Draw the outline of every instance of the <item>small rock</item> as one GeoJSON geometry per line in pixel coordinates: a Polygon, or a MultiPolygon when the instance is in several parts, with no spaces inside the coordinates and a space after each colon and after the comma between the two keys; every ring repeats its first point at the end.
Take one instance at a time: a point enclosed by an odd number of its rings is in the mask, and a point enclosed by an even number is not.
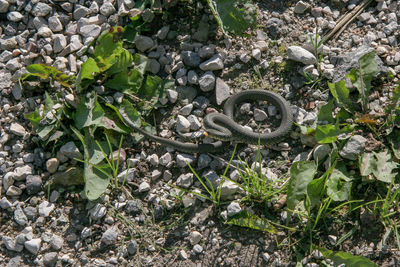
{"type": "Polygon", "coordinates": [[[23,136],[27,133],[24,127],[21,125],[17,123],[12,123],[10,127],[10,132],[18,136],[23,136]]]}
{"type": "Polygon", "coordinates": [[[197,166],[200,169],[202,169],[209,166],[210,162],[212,161],[211,157],[206,154],[201,154],[198,159],[197,166]]]}
{"type": "Polygon", "coordinates": [[[44,201],[39,205],[39,209],[38,211],[40,216],[45,217],[45,218],[49,216],[51,212],[55,209],[55,205],[52,203],[47,202],[49,201],[44,201]]]}
{"type": "Polygon", "coordinates": [[[135,240],[131,240],[128,244],[128,245],[127,249],[129,254],[131,255],[135,255],[139,247],[136,241],[135,240]]]}
{"type": "Polygon", "coordinates": [[[142,182],[139,186],[139,193],[142,193],[150,191],[151,187],[150,186],[147,182],[142,182]]]}
{"type": "Polygon", "coordinates": [[[288,58],[295,61],[300,62],[306,65],[311,65],[316,63],[317,61],[314,55],[305,49],[301,47],[297,46],[290,46],[288,49],[288,58]]]}
{"type": "Polygon", "coordinates": [[[193,67],[198,67],[200,64],[200,59],[201,61],[199,54],[195,52],[189,51],[184,51],[181,53],[183,61],[186,66],[193,67]]]}
{"type": "Polygon", "coordinates": [[[193,251],[195,254],[199,254],[202,253],[203,249],[203,247],[197,244],[195,246],[194,244],[193,251]]]}
{"type": "Polygon", "coordinates": [[[230,89],[229,87],[222,79],[218,78],[216,80],[216,101],[218,105],[221,105],[225,100],[229,98],[230,94],[230,89]]]}
{"type": "Polygon", "coordinates": [[[200,234],[198,231],[192,231],[189,236],[189,240],[191,244],[191,245],[195,245],[199,243],[202,238],[201,232],[200,234]]]}
{"type": "Polygon", "coordinates": [[[180,250],[179,255],[180,258],[184,260],[187,260],[188,259],[188,255],[187,254],[184,250],[180,250]]]}
{"type": "Polygon", "coordinates": [[[183,188],[189,188],[193,183],[193,173],[188,173],[186,174],[182,174],[178,177],[177,181],[177,185],[183,188]]]}
{"type": "Polygon", "coordinates": [[[94,207],[89,210],[89,214],[92,220],[96,221],[101,219],[106,215],[107,211],[106,207],[102,205],[99,203],[97,203],[94,207]]]}
{"type": "Polygon", "coordinates": [[[367,141],[363,136],[359,135],[353,135],[348,141],[339,154],[344,158],[350,160],[356,160],[357,156],[361,154],[367,141]]]}
{"type": "Polygon", "coordinates": [[[28,175],[26,178],[26,191],[29,195],[33,195],[41,191],[42,187],[42,180],[40,176],[38,175],[28,175]]]}
{"type": "Polygon", "coordinates": [[[101,27],[98,25],[89,24],[89,25],[82,26],[79,31],[80,31],[81,35],[86,38],[92,37],[93,38],[97,38],[101,32],[101,27]]]}
{"type": "Polygon", "coordinates": [[[332,235],[328,235],[328,240],[332,246],[335,246],[338,238],[337,237],[337,236],[332,235]]]}
{"type": "Polygon", "coordinates": [[[227,210],[227,215],[230,217],[240,213],[241,212],[241,208],[239,204],[236,202],[230,202],[232,203],[228,205],[227,210]]]}
{"type": "Polygon", "coordinates": [[[186,133],[190,131],[190,123],[186,118],[181,115],[179,115],[177,116],[176,131],[182,133],[186,133]]]}
{"type": "Polygon", "coordinates": [[[107,17],[115,13],[116,11],[116,10],[111,2],[106,1],[101,5],[100,9],[100,13],[105,16],[107,17]]]}
{"type": "Polygon", "coordinates": [[[204,92],[212,91],[215,87],[215,83],[216,79],[215,76],[211,71],[207,71],[200,77],[199,82],[200,89],[204,92]]]}
{"type": "Polygon", "coordinates": [[[157,32],[157,36],[160,40],[164,40],[167,36],[170,28],[169,24],[168,26],[164,26],[157,32]]]}
{"type": "Polygon", "coordinates": [[[308,3],[304,3],[303,1],[298,1],[296,4],[294,9],[294,13],[298,14],[302,14],[310,7],[308,3]]]}
{"type": "Polygon", "coordinates": [[[32,239],[24,243],[24,247],[31,253],[35,255],[37,255],[39,251],[41,244],[42,240],[39,238],[35,238],[37,239],[32,239]]]}
{"type": "Polygon", "coordinates": [[[104,232],[101,238],[101,242],[105,244],[106,245],[111,245],[115,244],[117,240],[120,233],[118,228],[116,226],[112,226],[104,232]]]}
{"type": "Polygon", "coordinates": [[[55,53],[58,53],[64,50],[67,45],[67,41],[64,35],[62,34],[57,34],[53,35],[53,49],[55,53]]]}
{"type": "Polygon", "coordinates": [[[61,153],[65,156],[71,159],[78,158],[78,159],[82,159],[83,158],[81,154],[73,141],[71,141],[61,147],[60,149],[60,153],[61,153]]]}
{"type": "Polygon", "coordinates": [[[8,1],[4,0],[0,0],[0,13],[6,13],[8,10],[10,3],[8,1]]]}
{"type": "Polygon", "coordinates": [[[239,191],[240,187],[236,184],[228,180],[225,180],[221,187],[221,199],[233,199],[236,193],[239,191]]]}
{"type": "Polygon", "coordinates": [[[150,37],[139,35],[135,38],[135,43],[137,48],[140,52],[144,52],[148,50],[154,46],[154,42],[153,41],[150,37]]]}
{"type": "Polygon", "coordinates": [[[18,225],[25,226],[28,222],[28,221],[27,217],[23,211],[19,205],[14,212],[14,219],[18,225]]]}
{"type": "Polygon", "coordinates": [[[200,69],[204,71],[209,71],[220,70],[224,68],[223,60],[222,59],[220,55],[216,55],[214,56],[208,60],[200,64],[200,69]]]}
{"type": "Polygon", "coordinates": [[[195,157],[193,155],[185,154],[181,153],[183,154],[178,154],[176,158],[176,162],[179,167],[183,168],[188,166],[189,163],[192,167],[193,165],[194,160],[195,162],[195,157]]]}
{"type": "Polygon", "coordinates": [[[31,12],[35,17],[44,17],[48,15],[52,10],[52,8],[48,5],[44,3],[40,2],[38,2],[33,8],[31,12]]]}
{"type": "Polygon", "coordinates": [[[126,206],[125,205],[126,212],[132,215],[134,215],[138,214],[143,210],[143,206],[142,202],[138,199],[134,199],[132,200],[128,200],[126,206]]]}
{"type": "Polygon", "coordinates": [[[44,266],[49,267],[55,266],[57,262],[58,258],[58,253],[56,252],[49,252],[43,255],[43,262],[44,266]]]}
{"type": "Polygon", "coordinates": [[[59,166],[59,160],[56,158],[50,158],[50,159],[46,161],[46,167],[47,171],[51,173],[55,173],[57,170],[59,166]]]}
{"type": "Polygon", "coordinates": [[[199,77],[198,77],[197,73],[193,70],[189,70],[188,75],[187,73],[188,81],[191,84],[198,84],[199,77]]]}
{"type": "Polygon", "coordinates": [[[11,185],[8,189],[6,193],[6,195],[11,197],[20,196],[22,194],[22,190],[20,188],[13,185],[11,185]]]}
{"type": "Polygon", "coordinates": [[[261,50],[257,48],[258,49],[253,49],[252,52],[252,57],[257,60],[260,60],[261,58],[261,50]]]}
{"type": "Polygon", "coordinates": [[[262,257],[265,262],[268,262],[270,259],[270,255],[266,252],[262,254],[262,257]]]}
{"type": "Polygon", "coordinates": [[[20,12],[16,11],[12,11],[7,14],[7,18],[8,20],[13,22],[17,22],[21,21],[24,17],[20,12]]]}
{"type": "Polygon", "coordinates": [[[11,208],[12,206],[11,202],[9,201],[8,200],[6,197],[3,197],[0,201],[0,208],[4,210],[11,208]]]}
{"type": "Polygon", "coordinates": [[[51,31],[55,32],[59,32],[63,30],[63,26],[58,17],[56,16],[51,16],[53,17],[49,17],[48,22],[49,23],[49,27],[51,30],[51,31]]]}
{"type": "Polygon", "coordinates": [[[262,109],[255,108],[254,111],[254,120],[260,122],[265,120],[269,117],[268,116],[265,111],[261,110],[262,109]]]}
{"type": "Polygon", "coordinates": [[[166,153],[160,157],[160,164],[164,166],[166,166],[172,161],[172,157],[171,153],[168,152],[166,153]]]}

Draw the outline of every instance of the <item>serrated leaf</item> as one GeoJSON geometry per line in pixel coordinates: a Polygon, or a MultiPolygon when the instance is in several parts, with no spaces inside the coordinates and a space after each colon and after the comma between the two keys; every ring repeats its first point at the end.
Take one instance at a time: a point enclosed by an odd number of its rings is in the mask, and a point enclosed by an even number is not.
{"type": "Polygon", "coordinates": [[[308,184],[312,181],[317,171],[317,167],[314,162],[310,161],[299,161],[294,163],[293,163],[290,169],[290,178],[288,187],[287,200],[287,205],[290,210],[294,210],[297,204],[306,196],[308,184]]]}
{"type": "Polygon", "coordinates": [[[207,0],[208,3],[213,13],[213,14],[224,33],[230,33],[238,35],[243,35],[245,31],[249,28],[255,27],[256,19],[256,9],[251,0],[238,0],[234,1],[230,0],[207,0]]]}
{"type": "Polygon", "coordinates": [[[336,83],[328,83],[329,88],[332,95],[335,99],[339,106],[340,106],[346,109],[347,111],[352,112],[353,110],[354,109],[350,99],[349,98],[349,91],[345,84],[345,80],[342,80],[336,83]]]}
{"type": "Polygon", "coordinates": [[[373,169],[373,173],[375,177],[379,180],[390,184],[396,175],[397,174],[392,172],[396,169],[398,165],[398,164],[393,161],[392,158],[391,153],[388,152],[388,150],[386,150],[378,153],[373,152],[375,157],[376,157],[376,169],[373,169]]]}
{"type": "Polygon", "coordinates": [[[91,126],[92,125],[96,125],[98,126],[101,122],[104,115],[104,112],[101,106],[97,101],[97,97],[92,97],[87,100],[83,97],[82,97],[75,113],[74,118],[75,125],[79,130],[85,127],[91,126]]]}
{"type": "Polygon", "coordinates": [[[269,220],[261,218],[256,215],[253,215],[244,210],[240,212],[240,213],[228,218],[226,222],[228,224],[249,228],[257,230],[265,231],[271,233],[277,233],[277,231],[275,227],[269,222],[269,220]]]}
{"type": "Polygon", "coordinates": [[[128,71],[121,72],[114,75],[112,79],[108,80],[105,84],[105,86],[122,92],[125,93],[133,94],[137,94],[142,85],[143,80],[143,76],[138,70],[134,69],[133,69],[128,72],[128,71]]]}

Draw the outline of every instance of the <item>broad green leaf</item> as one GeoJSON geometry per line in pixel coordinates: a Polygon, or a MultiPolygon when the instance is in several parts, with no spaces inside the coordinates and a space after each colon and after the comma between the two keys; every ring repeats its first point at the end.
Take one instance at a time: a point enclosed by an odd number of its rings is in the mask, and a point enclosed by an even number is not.
{"type": "Polygon", "coordinates": [[[102,172],[90,164],[85,164],[84,170],[85,184],[84,191],[86,196],[89,200],[93,201],[97,199],[104,193],[108,186],[110,181],[110,175],[107,175],[102,172]]]}
{"type": "Polygon", "coordinates": [[[82,64],[81,69],[77,77],[76,83],[76,87],[78,91],[82,91],[82,90],[87,88],[87,86],[94,82],[94,76],[100,72],[100,70],[96,62],[93,58],[90,57],[82,64]]]}
{"type": "Polygon", "coordinates": [[[344,126],[346,127],[340,128],[338,124],[335,125],[329,124],[326,125],[318,125],[315,132],[315,139],[320,143],[332,143],[336,141],[337,141],[338,134],[339,135],[345,133],[350,132],[354,129],[349,125],[344,126]]]}
{"type": "Polygon", "coordinates": [[[55,131],[49,138],[47,141],[48,142],[55,141],[61,138],[64,134],[62,131],[55,131]]]}
{"type": "Polygon", "coordinates": [[[256,9],[251,0],[238,0],[234,1],[230,0],[207,0],[209,6],[212,10],[213,14],[224,33],[230,33],[238,35],[243,35],[245,31],[249,28],[254,28],[256,21],[256,9]]]}
{"type": "Polygon", "coordinates": [[[332,99],[325,105],[320,107],[320,109],[318,113],[318,120],[321,121],[327,121],[330,123],[334,123],[335,121],[335,120],[332,115],[333,109],[333,99],[332,99]]]}
{"type": "Polygon", "coordinates": [[[104,59],[113,55],[120,54],[122,50],[123,41],[119,40],[115,40],[113,34],[107,31],[108,32],[103,33],[97,40],[95,50],[93,55],[95,59],[99,57],[104,59]]]}
{"type": "Polygon", "coordinates": [[[133,94],[137,94],[142,85],[143,80],[143,76],[138,70],[134,69],[133,68],[130,72],[126,71],[115,74],[112,79],[108,80],[105,84],[105,86],[116,90],[121,91],[124,93],[133,94]]]}
{"type": "Polygon", "coordinates": [[[51,125],[41,126],[40,125],[36,131],[41,140],[46,140],[51,132],[51,131],[55,129],[55,125],[53,124],[51,125]]]}
{"type": "Polygon", "coordinates": [[[97,101],[97,97],[95,96],[86,100],[85,97],[82,97],[75,113],[74,118],[75,125],[79,130],[85,127],[89,126],[94,125],[98,126],[101,122],[104,115],[104,112],[101,106],[97,101]]]}
{"type": "Polygon", "coordinates": [[[33,126],[35,130],[39,127],[40,122],[42,119],[41,117],[38,109],[37,109],[34,111],[24,115],[24,117],[30,121],[33,126]]]}
{"type": "Polygon", "coordinates": [[[244,210],[240,212],[240,213],[228,218],[226,222],[228,224],[234,225],[242,227],[245,227],[257,230],[265,231],[271,233],[277,233],[277,231],[275,227],[269,222],[269,220],[261,218],[256,215],[253,215],[244,210]]]}
{"type": "Polygon", "coordinates": [[[119,133],[125,134],[129,134],[131,132],[130,128],[127,127],[123,124],[121,122],[117,115],[113,116],[114,115],[109,112],[106,112],[102,119],[101,124],[100,122],[99,127],[103,127],[107,129],[115,131],[119,133]]]}
{"type": "Polygon", "coordinates": [[[359,164],[360,172],[361,176],[367,176],[373,173],[373,170],[377,169],[377,163],[375,158],[373,154],[371,153],[363,153],[359,159],[359,164]]]}
{"type": "Polygon", "coordinates": [[[55,104],[53,100],[51,98],[47,91],[45,93],[45,103],[44,109],[43,111],[45,116],[49,111],[51,111],[52,110],[55,104]]]}
{"type": "Polygon", "coordinates": [[[375,264],[370,260],[362,256],[355,256],[349,253],[345,252],[337,252],[333,251],[320,247],[316,247],[325,257],[330,259],[334,262],[334,266],[338,266],[344,263],[346,267],[377,267],[379,266],[375,264]]]}
{"type": "Polygon", "coordinates": [[[147,70],[148,70],[150,65],[150,61],[146,56],[139,54],[135,54],[133,57],[133,58],[135,65],[135,70],[139,71],[143,76],[147,70]]]}
{"type": "Polygon", "coordinates": [[[302,200],[303,200],[307,192],[307,188],[308,184],[312,181],[317,171],[317,167],[314,162],[310,161],[300,161],[293,163],[290,169],[290,178],[288,187],[287,200],[287,205],[290,210],[294,210],[297,204],[302,200]]]}
{"type": "Polygon", "coordinates": [[[117,59],[116,63],[111,66],[107,71],[107,74],[110,75],[117,73],[123,72],[127,72],[128,67],[130,67],[131,66],[133,61],[133,57],[131,53],[128,51],[124,49],[117,55],[117,59]]]}
{"type": "Polygon", "coordinates": [[[326,184],[327,186],[327,192],[328,196],[332,198],[335,201],[344,201],[349,199],[352,184],[351,182],[352,180],[348,175],[344,165],[342,166],[337,166],[332,172],[332,173],[328,179],[326,184]]]}
{"type": "Polygon", "coordinates": [[[375,177],[379,180],[387,183],[391,183],[397,173],[393,173],[394,169],[398,168],[398,164],[393,161],[392,158],[391,153],[386,150],[378,153],[373,152],[375,157],[376,157],[376,169],[373,169],[373,173],[375,177]]]}
{"type": "Polygon", "coordinates": [[[59,70],[54,67],[50,66],[47,66],[43,64],[32,64],[26,67],[28,72],[22,76],[21,80],[29,80],[30,77],[40,77],[44,79],[48,79],[50,77],[58,82],[62,85],[67,87],[71,87],[71,85],[75,77],[64,74],[59,70]]]}
{"type": "Polygon", "coordinates": [[[136,15],[138,16],[132,17],[130,18],[130,22],[129,24],[125,26],[123,35],[122,36],[123,40],[132,43],[134,43],[136,37],[140,32],[145,24],[140,15],[136,15]]]}
{"type": "MultiPolygon", "coordinates": [[[[90,141],[92,142],[88,142],[89,158],[89,160],[88,160],[90,164],[95,165],[100,164],[104,158],[104,156],[100,148],[96,142],[90,141]]],[[[109,148],[106,142],[98,142],[105,153],[107,155],[110,153],[109,148]]]]}
{"type": "Polygon", "coordinates": [[[133,122],[135,126],[140,127],[141,127],[141,122],[140,115],[136,109],[133,106],[131,102],[125,99],[124,98],[120,106],[120,109],[122,113],[126,113],[131,121],[133,122]]]}
{"type": "Polygon", "coordinates": [[[338,105],[346,109],[347,111],[352,112],[353,110],[353,106],[350,99],[349,98],[349,91],[345,84],[345,80],[342,80],[336,83],[328,83],[329,88],[332,95],[335,99],[337,101],[338,105]]]}
{"type": "Polygon", "coordinates": [[[32,64],[28,66],[27,65],[26,69],[28,72],[32,74],[40,77],[44,79],[47,79],[52,74],[50,69],[45,65],[41,64],[32,64]]]}
{"type": "Polygon", "coordinates": [[[324,194],[325,190],[324,191],[325,185],[325,179],[324,177],[320,177],[322,178],[315,179],[310,182],[307,186],[307,195],[310,201],[310,206],[312,206],[312,207],[319,204],[321,200],[321,198],[324,194]]]}

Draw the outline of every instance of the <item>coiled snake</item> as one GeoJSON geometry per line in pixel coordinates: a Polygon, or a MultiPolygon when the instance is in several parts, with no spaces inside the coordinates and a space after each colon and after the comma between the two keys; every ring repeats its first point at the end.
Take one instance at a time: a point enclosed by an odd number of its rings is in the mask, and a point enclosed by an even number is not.
{"type": "Polygon", "coordinates": [[[261,90],[247,90],[230,97],[224,105],[224,114],[216,112],[208,114],[204,119],[204,126],[206,130],[206,135],[213,138],[218,139],[218,141],[211,143],[198,144],[181,142],[153,135],[134,125],[127,115],[121,112],[121,115],[126,124],[141,134],[150,139],[163,145],[168,146],[180,151],[188,153],[204,153],[220,151],[226,146],[227,142],[222,141],[232,141],[250,144],[271,145],[278,143],[290,132],[293,122],[293,118],[290,105],[284,98],[277,94],[269,91],[261,90]],[[259,101],[268,101],[277,107],[280,112],[281,118],[280,126],[274,131],[270,133],[256,133],[249,130],[238,124],[233,120],[235,105],[248,100],[259,101]]]}

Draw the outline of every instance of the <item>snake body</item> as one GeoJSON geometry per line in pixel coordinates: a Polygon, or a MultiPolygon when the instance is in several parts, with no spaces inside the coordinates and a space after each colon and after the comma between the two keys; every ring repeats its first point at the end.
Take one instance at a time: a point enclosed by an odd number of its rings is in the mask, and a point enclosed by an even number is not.
{"type": "Polygon", "coordinates": [[[292,114],[290,106],[284,98],[277,94],[269,91],[261,90],[247,90],[230,97],[224,105],[224,114],[216,112],[208,114],[204,119],[204,124],[206,131],[209,136],[219,140],[213,143],[203,144],[185,143],[153,135],[138,127],[132,122],[126,114],[121,113],[123,120],[136,131],[150,139],[163,145],[171,147],[183,152],[190,153],[203,153],[214,152],[222,150],[228,143],[222,141],[232,141],[251,144],[270,145],[280,142],[290,131],[293,123],[292,118],[292,114]],[[279,127],[274,131],[270,133],[256,133],[249,130],[238,124],[233,120],[234,116],[235,105],[248,100],[259,101],[268,101],[277,107],[281,115],[281,122],[279,127]]]}

